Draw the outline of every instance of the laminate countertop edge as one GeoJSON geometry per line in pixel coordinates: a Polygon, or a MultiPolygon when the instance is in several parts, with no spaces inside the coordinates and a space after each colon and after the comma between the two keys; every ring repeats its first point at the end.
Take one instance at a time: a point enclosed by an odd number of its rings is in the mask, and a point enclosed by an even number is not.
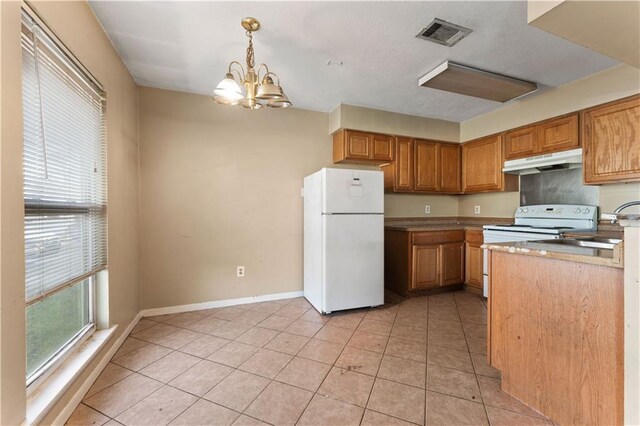
{"type": "Polygon", "coordinates": [[[575,248],[560,246],[539,241],[523,241],[521,242],[495,243],[482,244],[481,248],[489,250],[531,256],[590,264],[617,268],[624,269],[623,253],[624,249],[624,242],[619,243],[613,250],[590,249],[592,254],[583,254],[572,252],[575,248]]]}

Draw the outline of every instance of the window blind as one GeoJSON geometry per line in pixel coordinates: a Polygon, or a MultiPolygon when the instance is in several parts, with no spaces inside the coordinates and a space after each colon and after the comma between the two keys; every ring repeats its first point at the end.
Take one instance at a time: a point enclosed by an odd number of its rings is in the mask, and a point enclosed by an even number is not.
{"type": "Polygon", "coordinates": [[[32,303],[51,293],[76,283],[105,268],[107,264],[106,237],[106,158],[105,98],[101,89],[30,16],[23,12],[22,26],[23,78],[24,174],[26,289],[26,303],[32,303]]]}

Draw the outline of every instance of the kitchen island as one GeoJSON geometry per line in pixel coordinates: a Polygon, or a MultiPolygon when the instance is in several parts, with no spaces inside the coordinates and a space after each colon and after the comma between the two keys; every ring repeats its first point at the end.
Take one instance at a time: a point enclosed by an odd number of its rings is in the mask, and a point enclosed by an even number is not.
{"type": "Polygon", "coordinates": [[[490,365],[502,371],[502,389],[560,424],[623,424],[623,272],[620,246],[613,250],[578,250],[558,243],[532,242],[485,244],[489,251],[488,356],[490,365]]]}

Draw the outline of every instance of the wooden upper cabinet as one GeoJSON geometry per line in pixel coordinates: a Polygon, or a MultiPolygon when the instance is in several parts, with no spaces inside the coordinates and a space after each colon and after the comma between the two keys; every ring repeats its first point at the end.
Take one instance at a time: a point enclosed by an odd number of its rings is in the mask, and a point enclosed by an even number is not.
{"type": "Polygon", "coordinates": [[[415,169],[414,190],[421,191],[436,192],[438,189],[439,174],[438,165],[438,156],[439,144],[435,142],[420,140],[414,140],[414,156],[415,160],[414,165],[415,169]]]}
{"type": "Polygon", "coordinates": [[[532,156],[547,153],[579,148],[580,145],[578,113],[570,115],[559,117],[522,128],[516,129],[505,133],[505,159],[508,160],[532,156]]]}
{"type": "Polygon", "coordinates": [[[442,192],[452,192],[456,193],[461,191],[461,146],[457,144],[441,144],[439,148],[439,179],[438,190],[442,192]]]}
{"type": "Polygon", "coordinates": [[[506,160],[530,156],[535,154],[536,150],[536,127],[528,127],[521,129],[512,131],[505,133],[505,158],[506,160]]]}
{"type": "Polygon", "coordinates": [[[381,167],[385,174],[385,189],[400,192],[461,193],[461,149],[459,144],[447,143],[403,137],[397,137],[395,141],[395,148],[394,161],[388,165],[381,167]]]}
{"type": "Polygon", "coordinates": [[[584,181],[588,184],[596,184],[621,181],[635,181],[640,180],[640,95],[610,103],[586,110],[583,117],[584,127],[584,151],[583,155],[584,169],[584,181]]]}
{"type": "Polygon", "coordinates": [[[514,175],[505,175],[502,171],[503,164],[502,145],[502,135],[493,135],[463,144],[462,149],[462,165],[463,192],[468,193],[494,191],[506,191],[517,190],[518,186],[518,177],[514,175]]]}
{"type": "Polygon", "coordinates": [[[354,159],[369,159],[371,155],[371,150],[370,135],[365,133],[355,132],[346,132],[346,143],[345,147],[346,151],[346,157],[354,159]]]}
{"type": "Polygon", "coordinates": [[[390,162],[393,158],[393,136],[349,130],[340,130],[333,135],[333,159],[334,163],[366,163],[381,164],[390,162]]]}
{"type": "Polygon", "coordinates": [[[372,159],[378,161],[383,161],[388,162],[392,161],[393,157],[393,137],[387,135],[373,134],[372,137],[372,159]]]}
{"type": "Polygon", "coordinates": [[[403,137],[397,137],[395,145],[395,164],[394,189],[398,191],[413,191],[413,142],[411,138],[403,137]]]}
{"type": "Polygon", "coordinates": [[[579,128],[579,121],[578,114],[574,114],[569,116],[559,118],[541,123],[537,126],[539,134],[537,148],[537,152],[542,153],[561,151],[578,148],[580,147],[579,128]]]}

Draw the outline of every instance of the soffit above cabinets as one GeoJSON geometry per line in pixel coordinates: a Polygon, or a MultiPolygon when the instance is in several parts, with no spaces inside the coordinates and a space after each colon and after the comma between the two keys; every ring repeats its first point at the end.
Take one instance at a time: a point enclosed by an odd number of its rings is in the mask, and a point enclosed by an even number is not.
{"type": "Polygon", "coordinates": [[[557,1],[551,2],[529,1],[528,22],[533,26],[558,36],[636,67],[640,69],[640,2],[636,1],[557,1]]]}
{"type": "Polygon", "coordinates": [[[527,24],[527,3],[522,1],[328,2],[188,2],[170,1],[128,2],[90,1],[90,5],[138,84],[211,96],[216,84],[223,78],[230,60],[243,60],[247,37],[238,28],[240,20],[248,15],[258,18],[262,25],[254,40],[257,64],[264,62],[275,69],[295,107],[328,112],[341,103],[407,114],[459,122],[503,107],[502,103],[416,86],[416,80],[446,60],[538,83],[542,92],[615,66],[617,61],[535,28],[527,24]],[[415,36],[436,18],[470,29],[471,33],[451,48],[420,39],[415,36]],[[342,62],[342,66],[326,65],[329,60],[342,62]]]}

